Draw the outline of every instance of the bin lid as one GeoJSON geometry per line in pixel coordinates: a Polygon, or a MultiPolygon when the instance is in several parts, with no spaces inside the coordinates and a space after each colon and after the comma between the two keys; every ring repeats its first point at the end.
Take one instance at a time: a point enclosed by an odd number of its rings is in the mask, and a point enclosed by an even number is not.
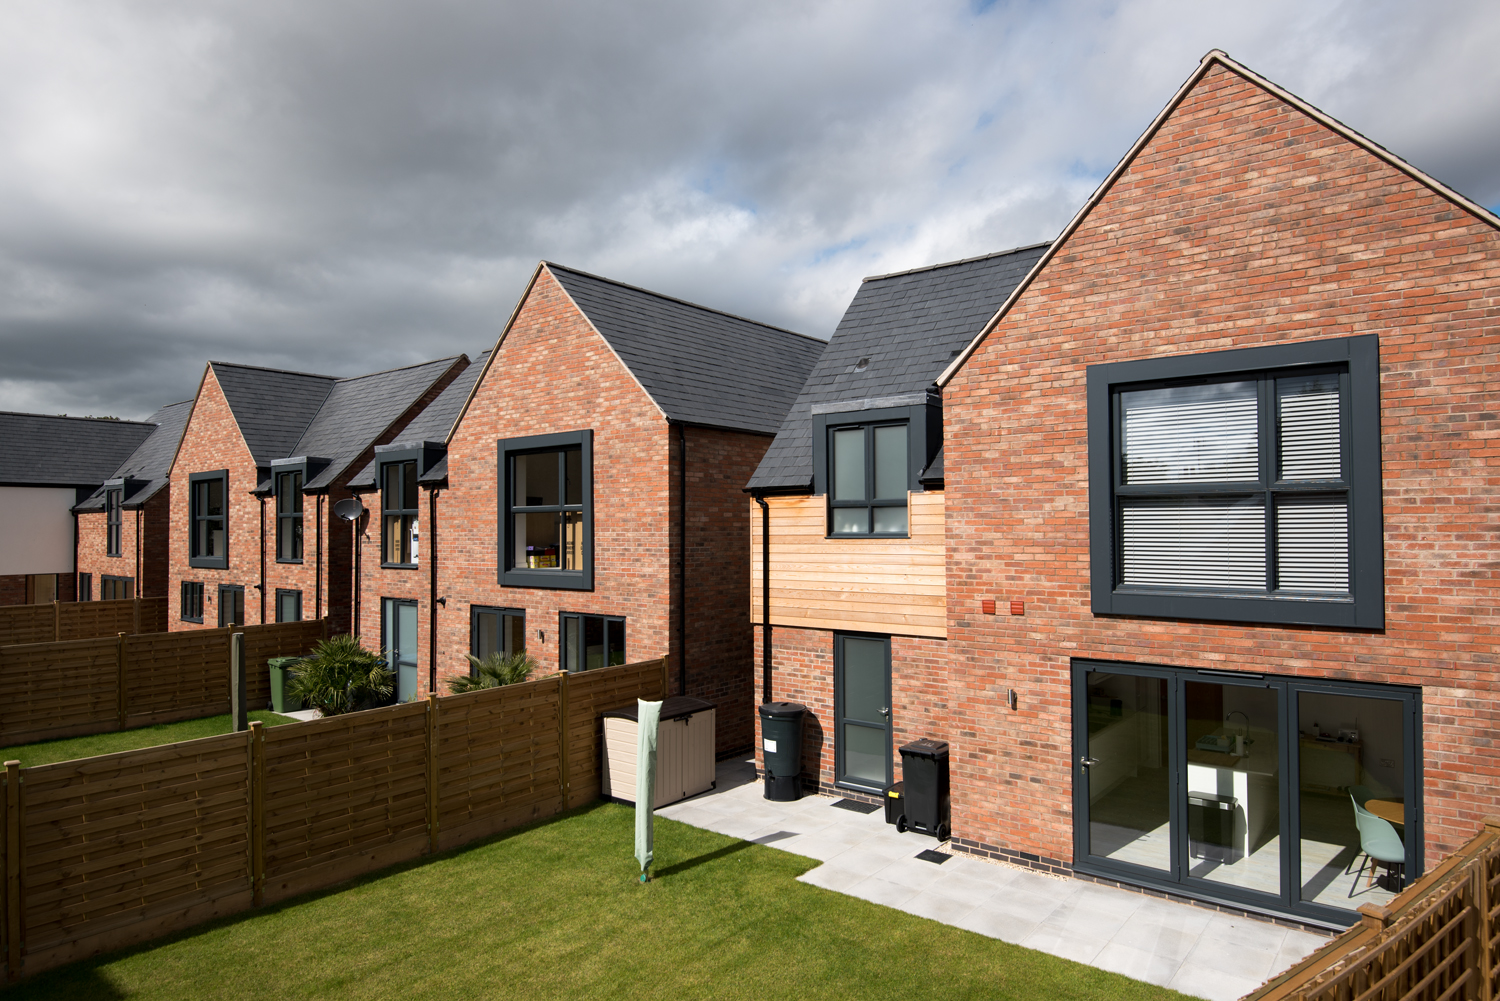
{"type": "Polygon", "coordinates": [[[934,740],[929,738],[922,738],[899,747],[899,750],[903,757],[907,756],[931,758],[946,758],[949,753],[949,746],[947,742],[934,740]]]}
{"type": "Polygon", "coordinates": [[[304,659],[302,656],[283,656],[268,659],[267,663],[269,667],[276,668],[284,668],[288,666],[299,662],[304,659]]]}
{"type": "Polygon", "coordinates": [[[777,701],[764,703],[759,706],[759,714],[763,717],[794,717],[802,715],[808,711],[806,706],[798,703],[777,701]]]}
{"type": "MultiPolygon", "coordinates": [[[[660,717],[662,721],[686,718],[705,710],[716,709],[716,704],[698,698],[683,696],[672,696],[663,701],[660,717]]],[[[638,703],[632,703],[627,706],[623,706],[603,712],[602,716],[608,718],[620,718],[638,721],[638,703]]]]}

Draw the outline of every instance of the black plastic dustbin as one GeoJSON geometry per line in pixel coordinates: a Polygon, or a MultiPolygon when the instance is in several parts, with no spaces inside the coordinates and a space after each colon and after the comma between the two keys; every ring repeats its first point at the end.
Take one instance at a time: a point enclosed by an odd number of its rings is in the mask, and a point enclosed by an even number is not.
{"type": "Polygon", "coordinates": [[[897,820],[897,831],[909,829],[935,837],[940,841],[948,840],[950,832],[950,801],[949,746],[947,742],[923,738],[900,747],[903,777],[902,815],[897,820]]]}
{"type": "Polygon", "coordinates": [[[763,756],[765,764],[765,798],[774,801],[791,801],[799,799],[802,793],[801,784],[802,731],[807,709],[804,705],[787,702],[769,702],[759,705],[763,756]]]}
{"type": "Polygon", "coordinates": [[[884,802],[886,824],[893,825],[897,824],[903,812],[903,795],[904,783],[899,781],[886,788],[884,802]]]}

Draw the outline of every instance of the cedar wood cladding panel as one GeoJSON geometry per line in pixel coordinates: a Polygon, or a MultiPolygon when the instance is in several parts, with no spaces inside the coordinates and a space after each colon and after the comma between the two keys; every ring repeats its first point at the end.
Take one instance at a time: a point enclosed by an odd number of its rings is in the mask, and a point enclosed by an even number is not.
{"type": "MultiPolygon", "coordinates": [[[[826,539],[827,508],[825,496],[768,496],[771,526],[771,620],[773,625],[875,632],[942,638],[947,634],[945,587],[944,494],[940,491],[909,493],[910,539],[826,539]]],[[[762,590],[761,509],[751,499],[751,622],[760,624],[762,590]]]]}

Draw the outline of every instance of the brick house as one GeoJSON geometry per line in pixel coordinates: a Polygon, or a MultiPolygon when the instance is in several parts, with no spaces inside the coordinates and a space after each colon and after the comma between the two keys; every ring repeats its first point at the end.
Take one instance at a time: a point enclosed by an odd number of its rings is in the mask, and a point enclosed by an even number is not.
{"type": "Polygon", "coordinates": [[[371,503],[372,537],[361,606],[364,635],[384,635],[392,627],[416,632],[394,640],[411,693],[423,693],[470,667],[464,654],[526,649],[546,673],[671,656],[674,688],[718,703],[718,750],[748,749],[752,741],[753,684],[747,610],[749,533],[740,492],[822,350],[825,342],[545,262],[535,271],[445,442],[378,455],[380,481],[421,479],[430,491],[420,506],[385,487],[401,508],[371,503]],[[401,528],[417,509],[437,522],[423,531],[437,550],[435,596],[417,566],[401,567],[412,583],[399,585],[377,570],[400,552],[401,528]]]}
{"type": "Polygon", "coordinates": [[[190,400],[162,407],[147,420],[156,427],[99,488],[73,508],[77,526],[78,600],[156,597],[167,595],[170,500],[168,473],[193,405],[190,400]]]}
{"type": "Polygon", "coordinates": [[[1500,802],[1495,782],[1497,580],[1495,440],[1500,401],[1500,218],[1218,52],[1211,52],[978,337],[945,371],[948,680],[932,692],[949,703],[955,847],[1166,892],[1340,926],[1360,903],[1388,900],[1397,881],[1367,862],[1382,841],[1408,879],[1467,839],[1500,802]]]}
{"type": "Polygon", "coordinates": [[[78,600],[78,536],[72,508],[90,496],[154,431],[153,423],[107,419],[0,412],[0,563],[0,605],[27,604],[78,600]]]}
{"type": "Polygon", "coordinates": [[[338,378],[217,362],[208,364],[170,470],[169,629],[180,630],[237,622],[252,623],[329,617],[332,632],[348,631],[351,621],[351,549],[347,531],[339,531],[332,508],[348,495],[346,480],[368,462],[375,448],[401,432],[467,365],[467,357],[460,356],[352,378],[338,378]]]}
{"type": "Polygon", "coordinates": [[[895,775],[898,744],[947,731],[943,403],[933,381],[994,313],[1045,249],[1043,245],[865,279],[748,485],[751,495],[751,615],[762,674],[762,700],[799,702],[812,710],[804,725],[803,781],[830,793],[857,799],[880,795],[895,775]],[[769,538],[769,561],[761,544],[769,538]]]}

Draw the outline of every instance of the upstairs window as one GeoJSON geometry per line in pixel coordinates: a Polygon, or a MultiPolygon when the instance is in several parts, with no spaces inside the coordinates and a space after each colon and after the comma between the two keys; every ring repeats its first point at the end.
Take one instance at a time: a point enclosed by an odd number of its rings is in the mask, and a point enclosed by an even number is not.
{"type": "Polygon", "coordinates": [[[300,562],[303,557],[303,472],[299,470],[278,473],[276,477],[276,520],[277,562],[300,562]]]}
{"type": "Polygon", "coordinates": [[[1373,337],[1091,367],[1089,371],[1092,554],[1096,613],[1378,627],[1382,621],[1377,349],[1373,337]]]}
{"type": "Polygon", "coordinates": [[[418,472],[416,460],[381,464],[382,499],[382,544],[381,557],[383,565],[414,566],[417,562],[418,472]]]}
{"type": "Polygon", "coordinates": [[[217,472],[191,474],[189,486],[190,497],[189,526],[189,565],[195,567],[227,568],[227,494],[227,469],[217,472]]]}
{"type": "Polygon", "coordinates": [[[122,489],[110,489],[105,492],[106,514],[107,556],[117,557],[122,555],[122,489]]]}
{"type": "Polygon", "coordinates": [[[499,443],[501,468],[500,583],[510,585],[584,589],[592,588],[592,432],[584,431],[507,440],[499,443]]]}
{"type": "Polygon", "coordinates": [[[829,536],[886,536],[905,537],[908,533],[908,508],[909,470],[908,423],[898,422],[828,426],[829,536]]]}

